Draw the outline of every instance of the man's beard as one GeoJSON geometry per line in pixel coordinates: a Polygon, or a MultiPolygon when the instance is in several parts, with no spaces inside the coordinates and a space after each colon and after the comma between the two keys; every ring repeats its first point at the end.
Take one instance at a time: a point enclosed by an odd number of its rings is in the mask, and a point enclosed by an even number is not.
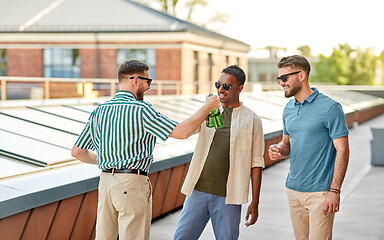
{"type": "Polygon", "coordinates": [[[138,92],[137,95],[137,99],[141,101],[145,100],[144,99],[144,92],[138,92]]]}
{"type": "Polygon", "coordinates": [[[288,98],[289,98],[296,95],[301,89],[302,88],[301,85],[294,87],[289,89],[291,89],[289,92],[285,91],[285,97],[288,98]]]}
{"type": "Polygon", "coordinates": [[[144,99],[144,95],[145,91],[143,89],[139,88],[136,93],[137,100],[143,101],[144,99]]]}

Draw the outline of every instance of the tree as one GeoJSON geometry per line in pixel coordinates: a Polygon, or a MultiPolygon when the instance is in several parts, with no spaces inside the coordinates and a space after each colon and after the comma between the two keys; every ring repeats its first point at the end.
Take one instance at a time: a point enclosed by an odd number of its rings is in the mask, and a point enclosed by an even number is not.
{"type": "Polygon", "coordinates": [[[384,50],[383,50],[380,55],[379,57],[379,61],[377,65],[377,66],[381,68],[380,70],[381,74],[380,73],[378,81],[380,84],[380,81],[383,86],[384,84],[384,50]]]}
{"type": "Polygon", "coordinates": [[[185,4],[189,10],[188,11],[187,19],[190,20],[192,20],[192,14],[194,11],[196,6],[197,7],[199,5],[204,7],[207,6],[207,1],[203,0],[191,0],[189,1],[185,4]]]}
{"type": "Polygon", "coordinates": [[[312,56],[311,52],[311,48],[307,45],[303,45],[305,46],[300,46],[297,48],[297,52],[298,51],[300,55],[307,57],[311,57],[312,56]]]}
{"type": "Polygon", "coordinates": [[[265,49],[268,50],[270,55],[269,58],[278,58],[278,52],[281,50],[286,51],[287,49],[282,47],[274,46],[268,45],[270,46],[265,46],[267,47],[261,49],[265,49]]]}
{"type": "Polygon", "coordinates": [[[316,74],[310,79],[319,82],[335,83],[341,85],[352,85],[356,84],[363,85],[371,85],[374,83],[375,71],[377,57],[373,54],[372,49],[368,49],[364,50],[360,49],[354,49],[347,44],[339,44],[339,46],[333,49],[331,56],[327,57],[321,54],[320,54],[318,63],[315,63],[316,74]]]}
{"type": "MultiPolygon", "coordinates": [[[[204,0],[136,0],[140,3],[151,7],[156,9],[160,9],[165,12],[173,16],[193,22],[193,14],[199,6],[204,7],[208,5],[210,1],[204,0]]],[[[199,24],[204,26],[218,24],[222,23],[226,23],[229,17],[227,14],[219,13],[221,12],[216,12],[211,19],[209,19],[203,24],[199,24]]]]}
{"type": "Polygon", "coordinates": [[[374,84],[374,80],[376,67],[376,63],[378,59],[373,53],[373,49],[366,49],[365,51],[361,49],[358,49],[354,52],[356,52],[356,57],[352,59],[350,80],[348,84],[359,85],[372,85],[374,84]]]}
{"type": "Polygon", "coordinates": [[[181,17],[179,12],[184,12],[182,11],[177,11],[177,9],[181,8],[186,10],[186,15],[185,19],[189,21],[192,19],[192,15],[196,7],[200,5],[201,6],[205,6],[209,3],[205,0],[185,0],[187,1],[179,0],[138,0],[138,2],[142,3],[142,4],[156,8],[156,6],[160,5],[161,9],[165,12],[176,17],[181,17]]]}

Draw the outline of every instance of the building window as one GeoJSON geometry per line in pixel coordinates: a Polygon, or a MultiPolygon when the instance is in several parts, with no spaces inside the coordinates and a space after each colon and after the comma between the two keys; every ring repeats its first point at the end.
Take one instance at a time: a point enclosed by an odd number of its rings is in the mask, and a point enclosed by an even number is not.
{"type": "Polygon", "coordinates": [[[237,56],[236,61],[236,62],[239,67],[240,63],[240,58],[238,57],[237,56]]]}
{"type": "Polygon", "coordinates": [[[0,76],[6,76],[7,74],[6,69],[7,71],[7,64],[6,53],[6,49],[0,49],[0,76]]]}
{"type": "Polygon", "coordinates": [[[117,64],[119,65],[124,62],[124,61],[133,59],[141,61],[145,63],[149,66],[150,70],[149,73],[151,78],[156,78],[156,56],[155,49],[119,49],[117,53],[117,64]]]}
{"type": "Polygon", "coordinates": [[[226,67],[229,66],[229,56],[226,56],[225,61],[226,67]]]}
{"type": "Polygon", "coordinates": [[[208,75],[209,74],[208,78],[210,83],[211,82],[212,82],[213,69],[213,65],[214,65],[212,57],[212,53],[209,53],[208,56],[209,71],[208,75]]]}
{"type": "Polygon", "coordinates": [[[199,59],[198,52],[196,51],[194,51],[194,58],[193,62],[194,66],[194,83],[196,87],[195,89],[196,89],[195,93],[198,93],[199,89],[198,81],[199,75],[199,59]]]}
{"type": "Polygon", "coordinates": [[[80,64],[79,49],[71,49],[49,48],[44,50],[44,77],[51,77],[74,78],[80,78],[80,64]]]}
{"type": "Polygon", "coordinates": [[[260,74],[259,75],[259,81],[262,82],[267,82],[267,74],[263,73],[262,73],[260,74]]]}

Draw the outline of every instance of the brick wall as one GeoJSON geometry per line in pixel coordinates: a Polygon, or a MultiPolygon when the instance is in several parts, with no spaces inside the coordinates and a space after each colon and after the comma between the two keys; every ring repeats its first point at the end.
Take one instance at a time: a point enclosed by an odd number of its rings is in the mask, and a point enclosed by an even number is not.
{"type": "Polygon", "coordinates": [[[81,78],[116,78],[117,74],[116,73],[117,69],[116,60],[117,49],[98,49],[98,60],[97,57],[97,53],[96,49],[79,49],[79,53],[81,61],[80,67],[81,69],[81,78]],[[98,63],[99,61],[99,70],[97,67],[98,63]]]}
{"type": "Polygon", "coordinates": [[[96,50],[94,49],[79,49],[80,61],[80,77],[83,78],[96,78],[97,73],[96,70],[96,50]]]}
{"type": "Polygon", "coordinates": [[[7,49],[7,76],[30,77],[43,77],[43,49],[7,49]]]}
{"type": "Polygon", "coordinates": [[[182,58],[182,54],[181,49],[156,49],[156,73],[155,80],[181,80],[181,72],[182,58]]]}
{"type": "Polygon", "coordinates": [[[100,49],[99,52],[100,73],[100,78],[112,78],[116,79],[117,77],[117,67],[118,69],[117,62],[117,49],[100,49]]]}

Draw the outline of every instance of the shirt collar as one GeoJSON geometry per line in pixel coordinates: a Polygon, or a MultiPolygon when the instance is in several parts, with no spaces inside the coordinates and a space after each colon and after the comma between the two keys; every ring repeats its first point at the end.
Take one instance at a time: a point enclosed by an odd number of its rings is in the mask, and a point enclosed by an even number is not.
{"type": "Polygon", "coordinates": [[[126,98],[126,97],[135,99],[136,100],[137,100],[136,96],[132,93],[128,91],[120,90],[116,92],[114,98],[126,98]]]}
{"type": "Polygon", "coordinates": [[[313,90],[312,94],[308,96],[305,100],[308,102],[311,102],[318,96],[319,92],[316,88],[310,88],[313,90]]]}
{"type": "MultiPolygon", "coordinates": [[[[314,91],[304,100],[303,104],[306,101],[310,103],[311,102],[318,96],[319,92],[317,88],[310,88],[314,91]]],[[[300,104],[297,100],[296,98],[295,100],[295,104],[300,104]]]]}
{"type": "MultiPolygon", "coordinates": [[[[240,106],[233,108],[233,111],[236,111],[242,109],[244,106],[242,102],[240,102],[240,106]]],[[[222,105],[221,104],[219,108],[221,113],[225,110],[224,109],[222,105]]]]}

